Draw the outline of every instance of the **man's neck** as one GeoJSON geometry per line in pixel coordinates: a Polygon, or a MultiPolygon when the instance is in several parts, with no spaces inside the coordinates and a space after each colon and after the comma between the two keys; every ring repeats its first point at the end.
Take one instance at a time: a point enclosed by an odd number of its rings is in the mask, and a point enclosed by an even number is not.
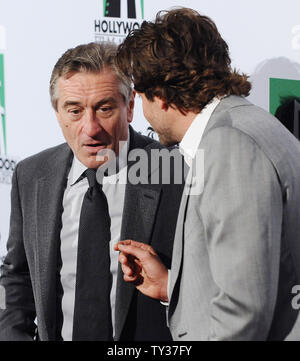
{"type": "Polygon", "coordinates": [[[192,112],[188,112],[188,113],[184,115],[180,112],[176,111],[178,113],[176,117],[176,121],[174,123],[174,133],[179,144],[183,138],[189,128],[193,122],[197,115],[196,113],[192,112]]]}

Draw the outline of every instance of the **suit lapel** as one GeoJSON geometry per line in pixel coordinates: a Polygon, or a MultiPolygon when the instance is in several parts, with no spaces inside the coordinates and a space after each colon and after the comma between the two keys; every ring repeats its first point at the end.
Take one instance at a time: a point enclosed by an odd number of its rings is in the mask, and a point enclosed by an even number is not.
{"type": "Polygon", "coordinates": [[[190,169],[187,176],[179,210],[178,217],[175,234],[173,252],[172,259],[171,274],[169,296],[171,301],[169,311],[170,315],[172,308],[172,302],[174,302],[174,299],[172,299],[174,289],[178,278],[179,278],[183,256],[184,229],[184,223],[186,218],[186,214],[188,205],[190,191],[192,175],[192,169],[190,169]]]}
{"type": "Polygon", "coordinates": [[[128,184],[126,187],[121,232],[121,240],[132,239],[140,241],[149,244],[151,240],[151,236],[161,191],[161,187],[156,186],[144,188],[141,186],[128,184]]]}
{"type": "Polygon", "coordinates": [[[57,282],[59,262],[60,239],[61,221],[61,217],[63,209],[62,204],[63,196],[67,181],[67,175],[73,158],[70,149],[66,146],[55,160],[49,161],[48,166],[48,174],[38,180],[37,187],[37,206],[36,210],[37,224],[36,254],[37,256],[36,263],[37,295],[39,298],[37,305],[41,308],[38,313],[41,318],[39,321],[39,332],[45,333],[39,336],[43,339],[55,339],[56,323],[57,282]]]}
{"type": "MultiPolygon", "coordinates": [[[[161,189],[162,185],[151,185],[150,179],[151,175],[149,171],[148,175],[149,185],[133,185],[128,182],[126,187],[120,240],[131,239],[149,244],[151,241],[151,237],[152,233],[160,197],[161,189]]],[[[135,289],[133,285],[124,282],[123,277],[123,273],[119,263],[118,272],[116,303],[116,307],[115,314],[116,318],[115,327],[115,338],[117,341],[120,337],[125,323],[135,289]]],[[[131,130],[131,143],[130,150],[136,148],[145,148],[145,143],[142,138],[131,130]]],[[[134,164],[134,162],[128,162],[128,173],[134,164]]]]}

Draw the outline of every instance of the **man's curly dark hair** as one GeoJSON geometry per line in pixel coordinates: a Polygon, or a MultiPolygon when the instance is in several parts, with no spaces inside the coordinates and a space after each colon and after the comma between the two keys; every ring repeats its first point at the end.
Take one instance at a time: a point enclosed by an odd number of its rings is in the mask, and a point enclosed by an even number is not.
{"type": "Polygon", "coordinates": [[[158,13],[154,22],[143,21],[140,29],[133,30],[119,47],[115,61],[118,68],[125,74],[130,76],[137,92],[144,93],[148,100],[152,101],[155,96],[162,98],[168,106],[175,106],[184,114],[190,111],[198,113],[216,96],[224,96],[233,94],[241,96],[249,95],[251,85],[247,75],[239,73],[231,68],[228,46],[219,33],[215,24],[210,18],[201,15],[194,10],[186,8],[178,8],[170,11],[162,11],[158,13]]]}

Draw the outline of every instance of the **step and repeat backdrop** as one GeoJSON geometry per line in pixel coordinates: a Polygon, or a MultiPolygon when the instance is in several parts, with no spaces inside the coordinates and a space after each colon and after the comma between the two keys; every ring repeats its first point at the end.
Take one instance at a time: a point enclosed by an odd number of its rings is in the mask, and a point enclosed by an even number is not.
{"type": "MultiPolygon", "coordinates": [[[[192,0],[188,1],[166,0],[61,0],[0,0],[0,257],[4,257],[9,225],[11,176],[17,162],[44,149],[58,144],[64,141],[50,104],[48,87],[50,75],[54,64],[64,51],[79,44],[94,41],[113,41],[120,44],[131,29],[139,28],[143,20],[153,19],[158,11],[177,6],[191,7],[214,20],[230,47],[233,66],[250,75],[253,85],[253,89],[249,99],[256,104],[271,112],[287,124],[297,137],[299,137],[300,91],[300,0],[275,1],[267,0],[253,0],[249,2],[233,0],[192,0]]],[[[137,99],[133,124],[136,130],[151,136],[155,136],[143,116],[140,99],[137,99]]]]}

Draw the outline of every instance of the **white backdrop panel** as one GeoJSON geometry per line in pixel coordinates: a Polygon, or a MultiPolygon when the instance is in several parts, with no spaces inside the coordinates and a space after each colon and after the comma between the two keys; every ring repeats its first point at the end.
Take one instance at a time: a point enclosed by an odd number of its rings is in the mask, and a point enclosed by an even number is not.
{"type": "MultiPolygon", "coordinates": [[[[49,101],[48,88],[50,75],[55,62],[67,48],[95,40],[94,20],[103,17],[103,0],[18,0],[12,1],[0,0],[0,51],[5,57],[5,104],[7,135],[7,156],[22,159],[46,148],[60,143],[64,141],[49,101]]],[[[222,1],[218,0],[203,1],[191,0],[187,1],[167,0],[163,2],[156,0],[144,0],[145,19],[153,19],[157,11],[180,5],[191,7],[212,18],[217,24],[221,33],[230,46],[233,65],[242,71],[252,75],[253,89],[250,99],[268,110],[269,97],[268,88],[269,77],[280,77],[300,80],[299,64],[300,58],[300,0],[273,1],[269,0],[254,0],[250,2],[233,0],[222,1]]],[[[8,230],[8,216],[10,211],[9,198],[10,185],[0,183],[0,232],[1,236],[0,253],[3,254],[8,230]]],[[[140,99],[137,99],[133,126],[144,133],[148,126],[143,116],[140,99]]]]}

